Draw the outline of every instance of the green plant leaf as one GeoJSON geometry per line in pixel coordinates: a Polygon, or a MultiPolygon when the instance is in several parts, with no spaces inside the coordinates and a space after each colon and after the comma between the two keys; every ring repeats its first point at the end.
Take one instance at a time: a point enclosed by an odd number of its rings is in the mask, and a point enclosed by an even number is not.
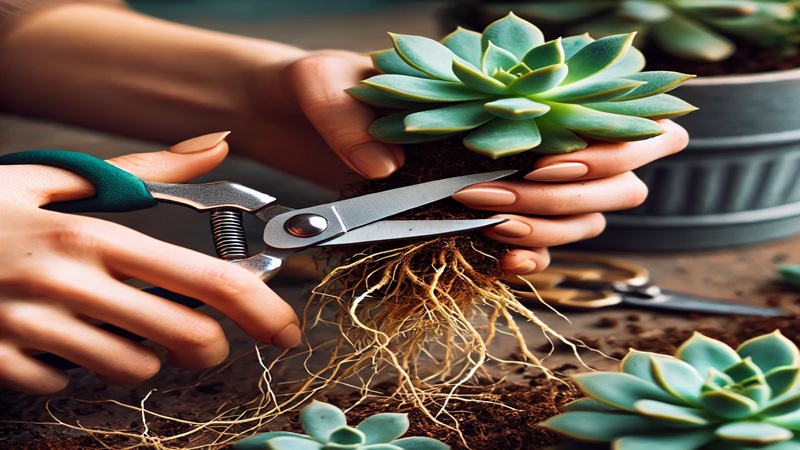
{"type": "Polygon", "coordinates": [[[692,337],[683,343],[676,352],[675,356],[695,367],[700,375],[704,377],[708,376],[708,370],[712,367],[720,371],[724,371],[728,367],[740,361],[741,357],[731,348],[722,342],[714,339],[709,338],[699,333],[695,332],[692,337]]]}
{"type": "Polygon", "coordinates": [[[716,33],[704,25],[681,16],[675,15],[668,20],[654,25],[652,31],[658,42],[665,52],[680,58],[707,61],[720,61],[729,57],[735,50],[735,45],[728,39],[716,33]]]}
{"type": "Polygon", "coordinates": [[[476,67],[480,67],[482,54],[481,39],[481,33],[476,32],[471,30],[467,30],[459,26],[457,29],[446,36],[440,41],[455,54],[467,62],[476,67]]]}
{"type": "Polygon", "coordinates": [[[405,131],[405,126],[404,119],[413,112],[399,112],[382,117],[373,122],[370,126],[368,131],[373,136],[383,142],[401,144],[409,144],[438,141],[454,135],[455,133],[435,135],[431,134],[409,133],[405,131]]]}
{"type": "Polygon", "coordinates": [[[652,358],[664,358],[669,356],[651,352],[645,352],[634,349],[630,349],[628,353],[620,362],[620,371],[627,373],[654,384],[656,383],[652,370],[652,358]]]}
{"type": "Polygon", "coordinates": [[[628,141],[645,139],[662,134],[663,130],[657,123],[651,120],[608,113],[598,111],[579,105],[552,103],[546,102],[552,107],[546,118],[555,124],[582,135],[602,140],[623,141],[628,141]]]}
{"type": "Polygon", "coordinates": [[[529,73],[515,79],[509,84],[509,88],[513,91],[522,95],[531,95],[547,91],[559,85],[565,79],[568,74],[568,67],[564,64],[559,64],[548,66],[533,70],[529,73]]]}
{"type": "Polygon", "coordinates": [[[569,437],[591,442],[608,442],[623,436],[635,434],[644,434],[657,428],[658,424],[653,420],[633,414],[578,411],[560,414],[547,419],[539,425],[569,437]]]}
{"type": "Polygon", "coordinates": [[[653,96],[667,92],[677,87],[684,82],[694,77],[694,75],[689,75],[676,72],[664,71],[651,71],[626,75],[624,78],[644,82],[647,83],[630,92],[618,98],[617,101],[624,101],[653,96]]]}
{"type": "Polygon", "coordinates": [[[674,422],[682,425],[703,426],[710,423],[710,417],[701,410],[652,400],[639,400],[634,403],[635,410],[641,414],[651,418],[670,422],[674,422]]]}
{"type": "Polygon", "coordinates": [[[362,82],[367,85],[372,86],[396,98],[413,101],[429,103],[438,102],[461,101],[473,100],[490,97],[491,94],[475,91],[458,82],[428,79],[424,79],[402,75],[385,74],[374,76],[362,82]]]}
{"type": "Polygon", "coordinates": [[[723,425],[716,429],[717,436],[729,440],[742,442],[760,445],[787,440],[793,438],[793,433],[785,428],[773,424],[762,422],[753,422],[743,421],[723,425]]]}
{"type": "Polygon", "coordinates": [[[748,398],[725,389],[719,389],[703,393],[700,397],[700,404],[708,411],[714,415],[728,419],[741,419],[754,415],[759,409],[759,405],[754,401],[748,398]]]}
{"type": "Polygon", "coordinates": [[[314,400],[312,403],[302,409],[299,415],[301,425],[303,429],[310,437],[319,442],[327,442],[334,431],[347,425],[345,414],[338,408],[330,404],[321,402],[314,400]]]}
{"type": "Polygon", "coordinates": [[[537,146],[542,140],[535,120],[506,120],[498,117],[493,119],[484,125],[468,134],[463,141],[464,145],[471,150],[495,159],[527,151],[537,146]]]}
{"type": "Polygon", "coordinates": [[[581,411],[608,412],[617,411],[617,409],[589,397],[584,397],[566,404],[564,407],[564,412],[581,411]]]}
{"type": "Polygon", "coordinates": [[[768,417],[779,416],[789,414],[800,410],[800,392],[796,392],[792,395],[790,395],[769,403],[767,408],[763,409],[758,415],[762,417],[768,417]]]}
{"type": "Polygon", "coordinates": [[[427,437],[409,437],[407,438],[403,438],[392,442],[393,445],[404,450],[449,450],[451,447],[435,439],[427,437]]]}
{"type": "Polygon", "coordinates": [[[567,60],[591,43],[596,40],[587,33],[583,33],[583,34],[565,37],[561,38],[561,45],[565,54],[565,60],[567,60]]]}
{"type": "Polygon", "coordinates": [[[262,449],[271,450],[322,450],[324,446],[323,444],[307,439],[303,439],[292,437],[278,437],[268,441],[262,449]]]}
{"type": "Polygon", "coordinates": [[[483,31],[481,40],[482,48],[484,52],[490,47],[490,43],[502,48],[514,55],[517,60],[521,60],[524,55],[532,48],[545,43],[543,33],[536,26],[518,17],[511,12],[508,15],[488,25],[483,31]]]}
{"type": "Polygon", "coordinates": [[[549,106],[534,101],[524,97],[512,97],[508,98],[504,98],[483,104],[484,109],[495,116],[510,120],[523,120],[535,118],[545,114],[550,110],[549,106]]]}
{"type": "Polygon", "coordinates": [[[561,43],[561,38],[559,38],[535,47],[531,49],[521,58],[522,62],[530,68],[534,70],[538,68],[559,64],[563,64],[566,60],[565,53],[561,43]]]}
{"type": "Polygon", "coordinates": [[[669,119],[682,116],[698,109],[683,100],[668,94],[660,94],[655,96],[632,100],[622,101],[616,100],[611,102],[589,103],[582,105],[592,109],[609,113],[640,117],[652,120],[669,119]]]}
{"type": "Polygon", "coordinates": [[[454,60],[452,69],[455,75],[467,86],[478,91],[499,95],[505,95],[510,93],[508,86],[502,82],[485,74],[472,65],[454,60]]]}
{"type": "Polygon", "coordinates": [[[491,75],[499,71],[506,71],[520,62],[512,53],[489,42],[487,47],[483,54],[481,61],[481,70],[485,73],[491,75]]]}
{"type": "Polygon", "coordinates": [[[535,119],[540,131],[542,138],[541,144],[537,147],[537,152],[544,154],[559,154],[570,153],[588,147],[587,143],[574,133],[547,120],[543,116],[535,119]]]}
{"type": "MultiPolygon", "coordinates": [[[[362,447],[359,446],[357,450],[403,450],[402,448],[392,444],[386,443],[380,443],[378,444],[366,445],[362,447]]],[[[338,449],[332,448],[330,450],[340,450],[338,449]]],[[[323,450],[329,450],[328,448],[324,448],[323,450]]]]}
{"type": "MultiPolygon", "coordinates": [[[[614,442],[614,450],[693,450],[704,448],[703,446],[717,438],[712,429],[705,428],[698,430],[671,430],[667,432],[655,432],[646,434],[625,436],[618,439],[614,442]]],[[[734,450],[730,448],[726,450],[734,450]]]]}
{"type": "Polygon", "coordinates": [[[375,106],[388,108],[407,109],[417,109],[425,107],[427,104],[399,99],[364,83],[361,83],[345,90],[349,94],[360,101],[375,106]]]}
{"type": "Polygon", "coordinates": [[[756,378],[763,382],[764,378],[764,374],[755,364],[750,357],[748,357],[728,367],[723,372],[732,378],[735,383],[743,383],[744,381],[756,378]]]}
{"type": "Polygon", "coordinates": [[[736,351],[743,358],[752,358],[752,361],[765,373],[782,366],[796,366],[800,365],[800,351],[794,343],[782,335],[779,330],[775,330],[774,332],[747,340],[738,347],[736,351]]]}
{"type": "Polygon", "coordinates": [[[543,100],[566,103],[587,103],[611,101],[645,84],[645,82],[617,78],[615,79],[603,79],[591,82],[581,82],[569,84],[555,88],[546,92],[541,93],[540,96],[543,100]]]}
{"type": "Polygon", "coordinates": [[[672,14],[672,10],[667,6],[660,3],[649,1],[622,1],[619,7],[618,14],[622,17],[632,21],[649,22],[658,22],[668,19],[672,14]]]}
{"type": "Polygon", "coordinates": [[[341,445],[344,446],[359,446],[364,444],[366,440],[365,434],[359,430],[348,426],[344,426],[333,431],[330,435],[328,443],[341,445]]]}
{"type": "Polygon", "coordinates": [[[776,269],[781,277],[782,281],[791,284],[795,286],[800,286],[800,265],[783,265],[776,267],[776,269]]]}
{"type": "Polygon", "coordinates": [[[635,411],[634,403],[639,400],[648,399],[677,404],[681,401],[653,384],[626,373],[600,372],[573,375],[573,380],[584,393],[606,404],[628,411],[635,411]]]}
{"type": "MultiPolygon", "coordinates": [[[[800,431],[800,410],[791,413],[780,416],[770,417],[766,419],[767,422],[775,424],[794,431],[800,431]]],[[[798,437],[800,437],[800,433],[798,433],[798,437]]]]}
{"type": "Polygon", "coordinates": [[[729,376],[723,372],[713,367],[708,369],[708,376],[706,377],[705,384],[709,386],[709,390],[714,390],[717,388],[721,388],[728,387],[734,384],[734,380],[729,376]]]}
{"type": "Polygon", "coordinates": [[[680,8],[691,16],[696,16],[708,18],[735,18],[748,16],[755,13],[759,10],[759,5],[755,2],[751,0],[727,0],[723,2],[718,1],[694,0],[694,2],[680,2],[680,8]]]}
{"type": "Polygon", "coordinates": [[[457,81],[457,77],[453,73],[451,68],[453,60],[459,58],[451,50],[438,42],[430,38],[419,36],[389,33],[397,53],[408,65],[441,80],[450,81],[457,81]]]}
{"type": "Polygon", "coordinates": [[[624,35],[607,36],[590,43],[584,47],[566,61],[569,68],[569,74],[563,83],[568,84],[584,79],[601,71],[612,65],[621,59],[631,47],[634,35],[632,34],[622,34],[624,35]]]}
{"type": "Polygon", "coordinates": [[[774,399],[788,392],[796,391],[800,385],[800,367],[779,367],[770,371],[765,374],[765,382],[770,388],[774,399]]]}
{"type": "Polygon", "coordinates": [[[400,74],[423,78],[432,78],[429,74],[416,69],[404,61],[393,48],[383,50],[370,52],[370,56],[374,67],[381,72],[385,74],[400,74]]]}
{"type": "Polygon", "coordinates": [[[701,389],[704,383],[704,379],[700,376],[694,367],[687,363],[676,358],[652,358],[652,367],[653,377],[661,388],[681,399],[693,405],[698,403],[701,389]]]}
{"type": "Polygon", "coordinates": [[[767,404],[770,399],[771,391],[768,385],[764,384],[754,384],[742,389],[737,391],[737,393],[751,399],[757,403],[761,407],[767,404]]]}
{"type": "Polygon", "coordinates": [[[634,47],[630,47],[627,53],[620,59],[605,69],[588,78],[591,79],[620,77],[632,79],[632,75],[639,73],[646,66],[646,61],[643,53],[634,47]]]}
{"type": "Polygon", "coordinates": [[[306,440],[313,442],[311,438],[305,435],[297,433],[281,431],[274,432],[269,432],[261,433],[236,441],[233,445],[233,449],[238,450],[264,450],[266,447],[266,442],[277,437],[293,437],[306,440]]]}
{"type": "Polygon", "coordinates": [[[484,109],[484,104],[481,100],[476,102],[465,102],[439,108],[410,113],[405,119],[405,131],[409,133],[436,134],[448,134],[473,129],[493,119],[494,116],[484,109]]]}
{"type": "Polygon", "coordinates": [[[388,443],[396,439],[405,434],[409,427],[409,422],[407,414],[393,413],[381,413],[365,418],[356,428],[365,434],[366,437],[365,444],[388,443]]]}

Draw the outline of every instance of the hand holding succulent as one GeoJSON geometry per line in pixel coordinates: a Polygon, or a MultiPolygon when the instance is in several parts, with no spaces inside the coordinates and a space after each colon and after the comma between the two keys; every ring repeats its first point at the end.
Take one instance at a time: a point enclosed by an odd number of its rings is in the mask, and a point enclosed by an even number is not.
{"type": "Polygon", "coordinates": [[[792,48],[796,49],[800,42],[800,2],[793,0],[558,0],[534,0],[525,2],[486,5],[490,8],[518,8],[520,12],[548,23],[568,23],[571,29],[577,29],[601,36],[626,32],[639,32],[637,39],[643,41],[652,39],[666,52],[680,58],[708,61],[720,61],[727,58],[736,51],[736,43],[792,48]]]}
{"type": "Polygon", "coordinates": [[[649,138],[664,132],[654,120],[677,117],[694,110],[690,104],[665,93],[692,76],[671,72],[641,72],[645,62],[641,53],[631,46],[634,34],[616,35],[594,40],[586,34],[546,41],[540,29],[512,14],[487,26],[483,34],[459,28],[439,42],[424,37],[391,34],[395,48],[372,53],[374,65],[382,74],[370,78],[347,91],[356,98],[376,106],[403,110],[376,120],[369,130],[372,135],[383,141],[403,144],[435,141],[468,132],[462,141],[467,148],[494,158],[511,155],[533,149],[540,153],[567,153],[588,146],[581,136],[610,141],[629,141],[649,138]]]}
{"type": "Polygon", "coordinates": [[[287,432],[269,432],[256,435],[239,441],[234,444],[235,450],[448,450],[450,447],[434,439],[426,437],[412,437],[397,439],[408,430],[409,422],[406,414],[392,413],[380,413],[367,418],[354,428],[347,426],[345,414],[333,405],[314,400],[310,405],[301,410],[300,417],[302,427],[309,435],[287,432]]]}
{"type": "Polygon", "coordinates": [[[572,438],[593,442],[612,442],[614,450],[639,450],[648,448],[668,450],[742,450],[756,447],[762,450],[787,450],[800,448],[800,434],[796,438],[793,431],[800,431],[800,350],[790,341],[777,331],[746,341],[734,351],[723,343],[697,333],[680,347],[674,357],[632,350],[621,362],[621,373],[601,372],[576,375],[573,380],[588,397],[569,404],[566,412],[546,420],[542,425],[572,438]]]}

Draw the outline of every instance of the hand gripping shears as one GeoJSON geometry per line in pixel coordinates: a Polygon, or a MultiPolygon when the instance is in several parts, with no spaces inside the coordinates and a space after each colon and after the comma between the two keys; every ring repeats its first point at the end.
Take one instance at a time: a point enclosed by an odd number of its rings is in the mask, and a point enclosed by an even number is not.
{"type": "MultiPolygon", "coordinates": [[[[180,184],[149,182],[91,155],[63,150],[32,150],[0,156],[0,165],[37,164],[54,166],[72,171],[84,177],[94,185],[97,194],[91,198],[50,204],[45,208],[63,212],[125,212],[153,207],[160,201],[184,205],[199,211],[210,211],[212,232],[218,256],[245,268],[266,282],[276,275],[287,258],[296,252],[315,246],[343,245],[416,238],[469,231],[502,223],[505,219],[421,220],[383,220],[398,214],[446,198],[469,185],[495,180],[513,174],[513,169],[446,178],[295,210],[277,204],[274,197],[239,184],[225,181],[200,184],[180,184]],[[248,255],[241,213],[251,213],[265,223],[263,235],[265,250],[253,256],[248,255]]],[[[147,292],[193,307],[201,305],[199,301],[159,288],[146,288],[147,292]]],[[[105,329],[135,340],[143,339],[111,325],[103,325],[105,329]]],[[[64,367],[63,361],[56,364],[64,367]]]]}

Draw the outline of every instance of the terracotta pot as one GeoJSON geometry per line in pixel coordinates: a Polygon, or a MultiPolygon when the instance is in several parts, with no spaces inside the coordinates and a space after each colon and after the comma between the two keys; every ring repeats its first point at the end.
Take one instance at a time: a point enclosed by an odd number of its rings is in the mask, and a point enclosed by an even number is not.
{"type": "Polygon", "coordinates": [[[644,205],[632,210],[608,214],[608,229],[599,237],[585,243],[591,247],[625,250],[676,250],[712,248],[755,243],[800,234],[800,69],[761,74],[702,77],[689,81],[674,91],[675,95],[697,106],[699,110],[676,120],[690,132],[690,145],[683,152],[650,164],[636,171],[651,190],[644,205]]]}

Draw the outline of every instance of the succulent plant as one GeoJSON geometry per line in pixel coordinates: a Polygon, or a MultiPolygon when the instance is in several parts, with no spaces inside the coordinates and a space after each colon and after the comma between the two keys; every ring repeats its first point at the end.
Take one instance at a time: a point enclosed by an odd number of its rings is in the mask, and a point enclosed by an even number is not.
{"type": "Polygon", "coordinates": [[[348,426],[345,415],[338,407],[322,402],[314,401],[300,411],[301,426],[308,435],[283,431],[262,433],[236,442],[233,446],[235,450],[446,450],[450,447],[433,438],[423,437],[410,437],[397,439],[408,430],[409,422],[406,414],[394,413],[380,413],[367,418],[354,428],[348,426]]]}
{"type": "Polygon", "coordinates": [[[783,265],[777,267],[778,272],[783,282],[796,287],[800,287],[800,265],[783,265]]]}
{"type": "Polygon", "coordinates": [[[637,32],[640,42],[650,38],[666,52],[681,58],[711,61],[724,60],[736,51],[736,43],[795,49],[800,45],[800,2],[795,0],[546,0],[533,0],[513,3],[486,2],[485,7],[499,11],[515,8],[521,14],[535,18],[543,23],[556,23],[567,24],[572,31],[577,29],[600,36],[626,32],[637,32]]]}
{"type": "Polygon", "coordinates": [[[793,432],[800,431],[800,350],[778,331],[747,340],[735,350],[721,342],[696,333],[678,348],[675,357],[631,350],[621,362],[621,372],[598,372],[576,375],[573,380],[587,396],[568,405],[565,412],[546,420],[542,425],[572,438],[593,442],[610,442],[615,450],[657,449],[662,450],[739,450],[757,448],[761,450],[784,450],[800,448],[800,432],[796,437],[793,432]]]}
{"type": "Polygon", "coordinates": [[[538,153],[562,153],[583,149],[587,144],[580,136],[609,141],[625,141],[645,139],[664,132],[654,120],[680,116],[696,109],[684,101],[665,93],[693,76],[667,71],[641,72],[645,63],[643,55],[631,45],[635,34],[614,35],[595,40],[586,34],[546,41],[539,28],[511,13],[489,25],[480,33],[459,28],[438,42],[427,37],[392,34],[393,48],[372,53],[373,65],[382,73],[363,81],[347,91],[354,97],[369,104],[401,111],[380,118],[371,125],[370,134],[381,140],[394,143],[416,143],[440,140],[464,133],[463,143],[470,150],[496,158],[535,149],[538,153]]]}

